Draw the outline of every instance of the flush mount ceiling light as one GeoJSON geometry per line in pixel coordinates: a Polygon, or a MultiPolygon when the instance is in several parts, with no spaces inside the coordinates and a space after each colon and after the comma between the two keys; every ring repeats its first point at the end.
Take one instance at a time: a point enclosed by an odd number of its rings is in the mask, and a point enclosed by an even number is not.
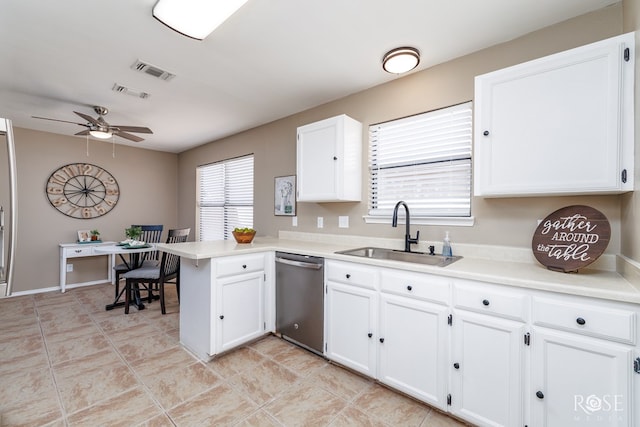
{"type": "Polygon", "coordinates": [[[399,47],[401,48],[396,48],[386,53],[383,58],[382,63],[383,69],[389,73],[400,74],[407,72],[415,68],[419,63],[420,59],[420,55],[417,49],[410,47],[399,47]]]}
{"type": "Polygon", "coordinates": [[[210,0],[158,0],[153,9],[153,16],[162,23],[174,30],[184,35],[198,40],[202,40],[240,8],[248,0],[226,0],[222,1],[218,0],[214,1],[210,0]]]}
{"type": "Polygon", "coordinates": [[[89,134],[94,137],[100,139],[108,139],[112,137],[112,132],[108,130],[94,129],[93,130],[89,130],[89,134]]]}

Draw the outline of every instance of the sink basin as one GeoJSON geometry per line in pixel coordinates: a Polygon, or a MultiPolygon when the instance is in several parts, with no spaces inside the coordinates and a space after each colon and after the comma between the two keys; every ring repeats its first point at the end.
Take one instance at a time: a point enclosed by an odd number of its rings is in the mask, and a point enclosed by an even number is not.
{"type": "Polygon", "coordinates": [[[368,247],[359,248],[335,252],[341,254],[365,258],[389,260],[414,263],[444,267],[462,258],[462,256],[445,256],[437,254],[433,255],[423,252],[408,252],[384,248],[368,247]]]}

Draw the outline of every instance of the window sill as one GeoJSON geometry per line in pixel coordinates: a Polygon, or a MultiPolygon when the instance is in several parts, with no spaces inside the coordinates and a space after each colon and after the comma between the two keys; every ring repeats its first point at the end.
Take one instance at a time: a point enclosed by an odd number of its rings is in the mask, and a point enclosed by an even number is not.
{"type": "MultiPolygon", "coordinates": [[[[475,222],[475,218],[473,216],[469,217],[418,217],[411,216],[411,224],[418,225],[436,225],[459,226],[473,226],[475,222]]],[[[392,220],[392,216],[388,215],[372,216],[368,215],[363,217],[366,224],[390,224],[392,220]]],[[[398,222],[404,223],[404,217],[398,218],[398,222]]]]}

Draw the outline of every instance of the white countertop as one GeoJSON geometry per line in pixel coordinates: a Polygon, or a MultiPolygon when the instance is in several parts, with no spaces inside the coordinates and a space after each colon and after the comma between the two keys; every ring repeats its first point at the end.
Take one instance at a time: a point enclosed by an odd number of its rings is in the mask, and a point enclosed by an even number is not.
{"type": "Polygon", "coordinates": [[[264,237],[257,236],[251,244],[238,244],[234,241],[190,242],[171,244],[158,244],[157,249],[195,260],[268,251],[283,251],[378,266],[435,274],[449,277],[482,281],[511,286],[570,294],[640,304],[640,288],[615,271],[588,269],[582,269],[577,273],[561,273],[548,270],[540,264],[507,257],[500,260],[463,255],[462,259],[445,267],[441,267],[395,261],[363,258],[339,254],[334,252],[368,246],[370,242],[361,243],[367,238],[357,239],[360,244],[335,238],[335,243],[300,239],[264,237]]]}

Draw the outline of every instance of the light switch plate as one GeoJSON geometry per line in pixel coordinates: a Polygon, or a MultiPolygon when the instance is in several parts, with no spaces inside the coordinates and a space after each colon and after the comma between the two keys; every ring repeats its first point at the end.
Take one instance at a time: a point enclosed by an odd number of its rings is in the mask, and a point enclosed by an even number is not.
{"type": "Polygon", "coordinates": [[[323,228],[323,217],[317,217],[317,228],[323,228]]]}
{"type": "Polygon", "coordinates": [[[73,264],[66,264],[66,272],[73,272],[73,264]]]}
{"type": "Polygon", "coordinates": [[[297,216],[293,216],[292,219],[292,225],[293,227],[297,227],[298,225],[298,221],[297,216]]]}
{"type": "Polygon", "coordinates": [[[339,216],[338,219],[338,224],[339,228],[349,228],[349,216],[339,216]]]}

